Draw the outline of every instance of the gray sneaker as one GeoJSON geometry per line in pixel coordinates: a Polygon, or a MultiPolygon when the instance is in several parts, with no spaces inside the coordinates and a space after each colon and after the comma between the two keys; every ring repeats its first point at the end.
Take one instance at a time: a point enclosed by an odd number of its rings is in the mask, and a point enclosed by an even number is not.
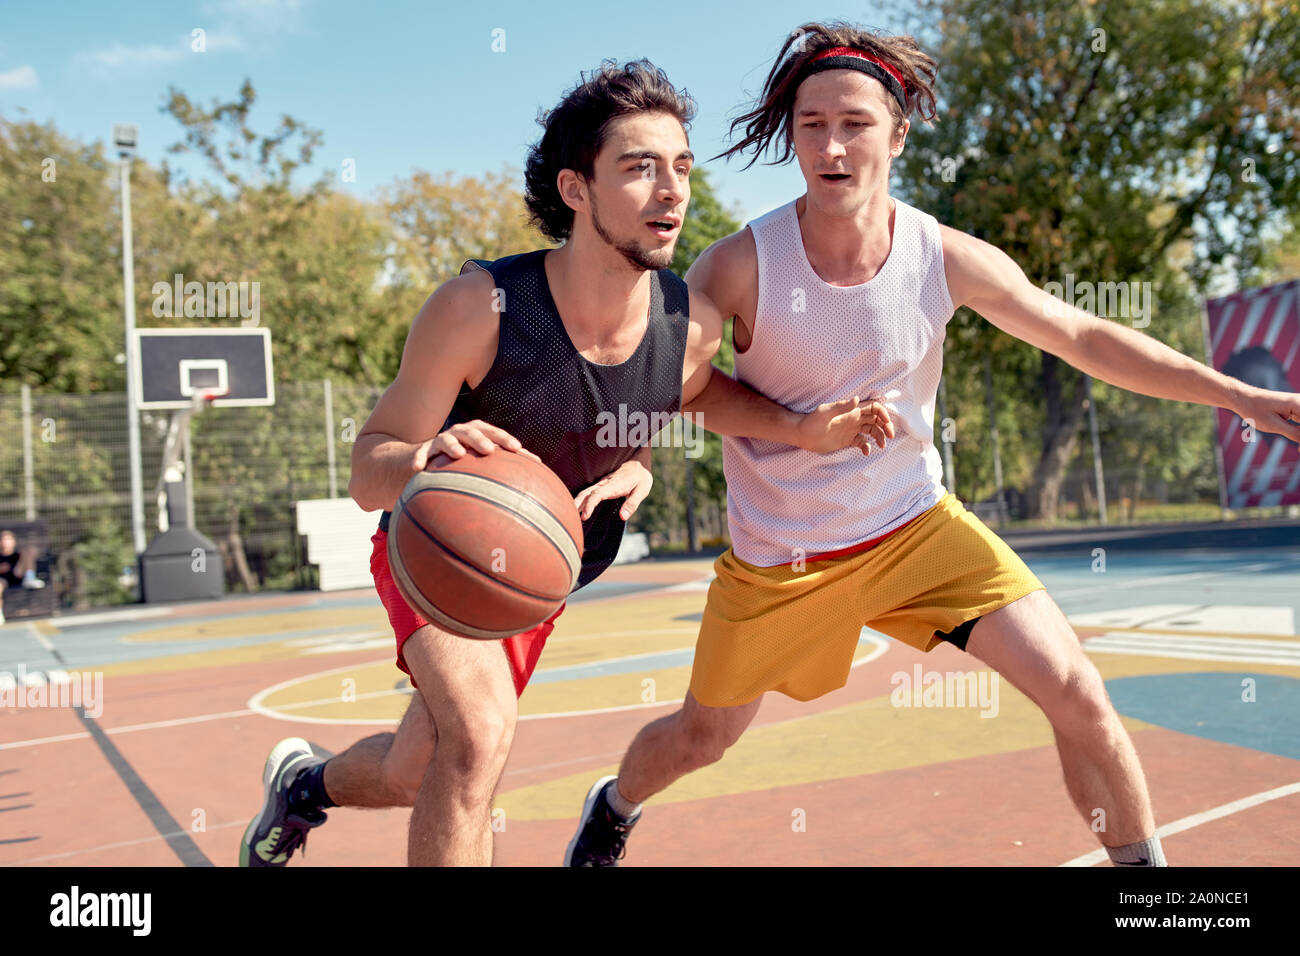
{"type": "Polygon", "coordinates": [[[275,745],[265,763],[263,776],[265,797],[261,812],[250,822],[243,835],[240,851],[240,867],[283,867],[296,850],[304,848],[308,831],[325,822],[327,815],[321,810],[307,816],[289,813],[289,795],[292,783],[301,771],[324,761],[315,756],[309,744],[301,738],[286,738],[275,745]]]}

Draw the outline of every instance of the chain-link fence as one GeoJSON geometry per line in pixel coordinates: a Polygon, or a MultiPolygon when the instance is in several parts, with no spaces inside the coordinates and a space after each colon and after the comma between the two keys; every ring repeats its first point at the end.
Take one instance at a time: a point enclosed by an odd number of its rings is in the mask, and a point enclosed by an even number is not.
{"type": "MultiPolygon", "coordinates": [[[[317,572],[306,563],[295,527],[295,501],[347,495],[352,444],[379,396],[380,389],[342,383],[278,383],[276,406],[263,408],[209,408],[191,418],[194,525],[221,550],[228,591],[313,587],[317,572]]],[[[42,520],[48,528],[49,580],[62,608],[81,608],[134,600],[136,587],[132,537],[126,406],[124,394],[55,395],[26,391],[0,398],[0,524],[42,520]]],[[[1097,432],[1109,521],[1215,519],[1220,514],[1211,411],[1200,407],[1143,400],[1133,406],[1098,414],[1097,432]]],[[[935,446],[947,439],[953,465],[953,492],[992,525],[1011,526],[1029,516],[1029,496],[1040,482],[1043,421],[1031,402],[998,395],[991,404],[976,383],[964,396],[951,390],[935,416],[935,446]],[[1003,507],[998,509],[999,473],[1003,507]]],[[[688,462],[680,446],[654,449],[655,488],[630,525],[649,534],[652,547],[670,551],[688,548],[687,515],[693,508],[698,546],[715,546],[726,543],[726,495],[718,437],[708,434],[702,456],[688,462]]],[[[1093,525],[1100,520],[1097,471],[1087,419],[1083,420],[1057,478],[1056,523],[1093,525]]],[[[142,412],[141,427],[146,541],[158,533],[159,475],[170,412],[142,412]]]]}
{"type": "Polygon", "coordinates": [[[969,508],[994,526],[1058,526],[1166,521],[1202,521],[1222,518],[1213,410],[1204,406],[1159,400],[1112,388],[1101,383],[1084,383],[1094,396],[1067,410],[1077,416],[1060,424],[1056,442],[1049,446],[1046,408],[1026,393],[994,393],[987,378],[953,376],[945,403],[941,398],[935,417],[935,444],[953,467],[944,482],[969,508]]]}
{"type": "MultiPolygon", "coordinates": [[[[295,526],[295,501],[347,494],[352,443],[381,391],[357,385],[316,383],[278,384],[276,406],[260,408],[209,408],[191,419],[192,475],[195,526],[221,549],[230,591],[312,586],[314,569],[304,565],[295,526]]],[[[0,522],[44,521],[47,527],[51,578],[60,606],[78,608],[133,600],[136,586],[132,532],[126,401],[124,394],[48,395],[26,391],[0,398],[0,522]]],[[[158,533],[160,467],[171,412],[141,412],[141,443],[146,541],[158,533]]]]}

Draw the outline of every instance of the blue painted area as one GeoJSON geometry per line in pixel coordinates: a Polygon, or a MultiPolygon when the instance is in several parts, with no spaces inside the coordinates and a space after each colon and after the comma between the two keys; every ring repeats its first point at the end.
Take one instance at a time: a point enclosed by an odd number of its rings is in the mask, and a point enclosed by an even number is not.
{"type": "Polygon", "coordinates": [[[608,661],[600,661],[579,665],[535,672],[530,684],[556,683],[570,680],[631,673],[640,673],[664,668],[691,665],[694,653],[693,649],[673,651],[608,661]]]}
{"type": "Polygon", "coordinates": [[[1105,683],[1118,713],[1185,734],[1300,760],[1300,680],[1270,673],[1225,672],[1147,675],[1112,679],[1105,683]],[[1243,680],[1254,680],[1254,702],[1243,701],[1243,680]]]}
{"type": "Polygon", "coordinates": [[[663,583],[622,581],[616,582],[593,581],[578,591],[571,594],[567,601],[572,604],[591,600],[622,596],[663,588],[663,583]]]}
{"type": "Polygon", "coordinates": [[[356,625],[342,627],[296,630],[270,634],[254,634],[223,638],[152,643],[122,643],[119,639],[92,634],[80,639],[66,635],[57,635],[52,640],[66,664],[62,664],[47,652],[33,639],[0,655],[0,671],[13,671],[20,665],[29,670],[48,670],[53,668],[88,669],[137,660],[174,657],[285,640],[332,636],[345,637],[355,635],[366,629],[356,625]]]}
{"type": "Polygon", "coordinates": [[[1095,572],[1092,548],[1081,545],[1078,555],[1023,555],[1025,561],[1067,615],[1078,613],[1160,604],[1269,606],[1293,608],[1300,624],[1300,553],[1295,549],[1263,549],[1236,551],[1134,552],[1111,548],[1106,550],[1105,572],[1095,572]]]}
{"type": "MultiPolygon", "coordinates": [[[[1093,573],[1092,548],[1081,545],[1078,554],[1027,554],[1025,560],[1067,614],[1157,604],[1291,606],[1300,622],[1300,554],[1295,549],[1263,548],[1234,551],[1139,552],[1110,547],[1104,573],[1093,573]]],[[[255,605],[204,616],[180,606],[168,617],[77,625],[69,620],[68,629],[51,637],[70,668],[87,668],[136,659],[180,656],[206,651],[333,633],[356,633],[358,626],[263,633],[260,627],[234,637],[160,643],[122,643],[121,637],[218,617],[234,619],[289,615],[312,609],[378,606],[377,595],[352,593],[346,596],[323,594],[299,607],[260,609],[255,605]]],[[[20,663],[33,670],[60,666],[31,634],[14,634],[11,627],[0,641],[0,670],[13,670],[20,663]]],[[[574,604],[662,588],[662,583],[596,581],[569,598],[574,604]]],[[[629,671],[677,664],[640,661],[625,665],[629,671]]],[[[558,681],[579,676],[596,676],[593,671],[549,677],[558,681]]],[[[699,621],[698,612],[676,616],[677,621],[699,621]]],[[[701,591],[698,606],[702,611],[706,597],[701,591]]],[[[611,669],[602,673],[627,672],[611,669]]]]}
{"type": "MultiPolygon", "coordinates": [[[[301,606],[285,608],[251,609],[204,615],[180,612],[166,617],[72,625],[51,639],[67,664],[62,663],[50,654],[30,635],[0,645],[0,671],[17,672],[20,667],[30,671],[61,668],[88,669],[136,660],[182,656],[238,647],[329,635],[350,636],[367,629],[362,625],[353,624],[334,627],[258,631],[227,637],[167,642],[123,642],[126,636],[144,636],[150,632],[184,625],[187,620],[198,621],[289,616],[323,608],[379,607],[379,598],[372,592],[369,596],[341,598],[326,596],[301,606]]],[[[571,604],[658,589],[663,584],[632,582],[594,582],[568,598],[571,604]]],[[[376,623],[375,629],[380,631],[384,625],[376,623]]]]}

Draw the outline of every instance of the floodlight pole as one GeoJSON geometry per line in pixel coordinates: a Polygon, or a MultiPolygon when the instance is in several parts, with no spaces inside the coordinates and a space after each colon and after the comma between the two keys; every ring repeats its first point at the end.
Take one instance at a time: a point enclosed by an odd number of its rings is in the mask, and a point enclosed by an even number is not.
{"type": "Polygon", "coordinates": [[[119,124],[113,129],[120,159],[121,208],[122,212],[125,341],[129,466],[134,550],[137,556],[145,551],[144,510],[141,459],[141,445],[138,410],[136,406],[136,380],[139,370],[135,368],[133,341],[135,337],[133,250],[130,193],[130,179],[131,161],[136,145],[136,128],[119,124]]]}
{"type": "MultiPolygon", "coordinates": [[[[1099,509],[1100,524],[1105,527],[1108,523],[1107,506],[1102,459],[1100,446],[1096,413],[1092,390],[1092,376],[1084,375],[1085,396],[1087,404],[1094,468],[1094,479],[1099,509]]],[[[1134,501],[1134,508],[1138,503],[1134,501]]]]}

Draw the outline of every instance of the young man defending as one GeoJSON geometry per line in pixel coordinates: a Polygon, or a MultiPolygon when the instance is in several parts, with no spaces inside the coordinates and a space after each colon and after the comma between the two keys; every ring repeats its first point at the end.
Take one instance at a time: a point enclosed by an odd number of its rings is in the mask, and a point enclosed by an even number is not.
{"type": "MultiPolygon", "coordinates": [[[[786,41],[755,110],[735,121],[748,135],[724,155],[784,144],[783,161],[796,157],[808,191],[704,251],[687,275],[692,292],[703,291],[733,323],[737,380],[795,411],[866,388],[888,397],[897,438],[868,462],[843,452],[825,458],[748,437],[724,439],[731,549],[718,559],[702,622],[689,692],[680,711],[643,727],[628,749],[617,776],[594,784],[564,862],[577,866],[615,866],[642,803],[690,771],[717,761],[751,723],[767,690],[809,701],[845,685],[861,627],[869,626],[926,652],[946,640],[988,664],[1040,707],[1053,728],[1069,795],[1086,821],[1103,809],[1108,828],[1099,837],[1116,865],[1165,865],[1142,769],[1099,675],[1060,609],[1016,554],[946,492],[931,429],[946,325],[958,306],[971,307],[1005,332],[1044,349],[1103,381],[1144,394],[1229,408],[1263,429],[1300,441],[1300,395],[1265,391],[1220,374],[1136,331],[1066,306],[1032,284],[1012,259],[991,245],[947,227],[888,195],[889,164],[903,149],[912,109],[932,120],[934,64],[908,37],[886,37],[844,25],[806,24],[786,41]]],[[[689,407],[716,423],[725,422],[727,395],[712,391],[689,407]]]]}

